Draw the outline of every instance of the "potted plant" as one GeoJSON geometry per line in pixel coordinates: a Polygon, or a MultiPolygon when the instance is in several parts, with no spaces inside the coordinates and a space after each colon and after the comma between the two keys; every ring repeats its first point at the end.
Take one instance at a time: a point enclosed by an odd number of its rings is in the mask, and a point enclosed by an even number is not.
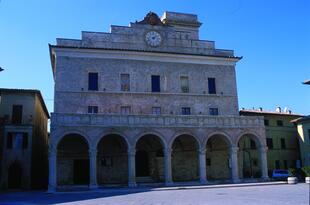
{"type": "Polygon", "coordinates": [[[308,184],[310,184],[310,166],[306,166],[302,167],[303,176],[305,176],[305,182],[308,184]]]}
{"type": "Polygon", "coordinates": [[[296,177],[297,173],[296,169],[292,168],[290,168],[289,171],[289,177],[287,179],[288,184],[297,184],[298,182],[298,178],[296,177]]]}

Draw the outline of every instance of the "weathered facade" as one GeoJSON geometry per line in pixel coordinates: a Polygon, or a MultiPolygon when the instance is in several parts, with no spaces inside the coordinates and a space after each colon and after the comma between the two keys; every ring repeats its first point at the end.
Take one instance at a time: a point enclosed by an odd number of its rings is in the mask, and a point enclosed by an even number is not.
{"type": "MultiPolygon", "coordinates": [[[[239,115],[250,116],[263,116],[266,130],[266,139],[268,150],[267,156],[268,168],[269,175],[271,176],[273,169],[282,169],[295,168],[301,165],[300,158],[301,160],[302,151],[300,150],[299,143],[300,138],[297,129],[292,121],[303,116],[295,114],[290,111],[283,111],[278,107],[276,111],[266,111],[261,108],[256,110],[241,110],[239,115]]],[[[253,163],[254,162],[248,162],[253,163]]]]}
{"type": "Polygon", "coordinates": [[[37,90],[11,89],[1,89],[0,91],[0,120],[1,118],[0,127],[1,169],[1,175],[0,180],[1,188],[13,188],[11,189],[22,188],[26,189],[31,188],[46,188],[48,177],[48,143],[47,122],[49,118],[49,115],[40,92],[37,90]]]}
{"type": "Polygon", "coordinates": [[[55,82],[55,102],[51,120],[51,130],[49,164],[49,191],[61,186],[85,184],[94,187],[115,184],[127,184],[131,186],[145,182],[152,183],[157,182],[169,185],[177,181],[199,181],[204,184],[209,180],[226,180],[239,181],[243,176],[239,154],[238,142],[248,137],[255,141],[259,158],[259,177],[268,178],[267,170],[265,134],[263,117],[251,117],[239,116],[235,69],[236,64],[241,58],[235,57],[232,50],[216,49],[214,41],[199,40],[199,28],[201,24],[196,15],[170,12],[165,12],[161,19],[151,11],[142,21],[132,23],[128,26],[111,26],[111,33],[93,32],[82,32],[82,40],[57,39],[57,45],[50,45],[51,60],[55,82]]]}

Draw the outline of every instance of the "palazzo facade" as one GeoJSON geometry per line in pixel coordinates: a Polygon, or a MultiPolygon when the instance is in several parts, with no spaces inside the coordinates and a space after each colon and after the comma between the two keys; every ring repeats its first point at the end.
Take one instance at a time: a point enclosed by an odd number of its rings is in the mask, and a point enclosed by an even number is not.
{"type": "Polygon", "coordinates": [[[54,191],[58,188],[77,185],[84,185],[94,189],[99,186],[126,185],[133,187],[142,183],[160,183],[172,186],[174,182],[195,181],[205,184],[209,181],[230,181],[237,182],[246,177],[249,169],[256,178],[268,179],[266,153],[267,151],[263,116],[239,116],[235,66],[241,58],[235,56],[232,50],[216,49],[213,41],[199,40],[199,29],[201,25],[196,15],[171,12],[165,12],[160,19],[155,13],[150,12],[141,20],[126,26],[111,26],[110,33],[98,32],[82,32],[81,40],[57,38],[57,45],[50,45],[50,54],[55,84],[54,111],[51,115],[51,131],[49,153],[49,191],[54,191]],[[249,165],[245,162],[248,157],[257,160],[249,165]]]}

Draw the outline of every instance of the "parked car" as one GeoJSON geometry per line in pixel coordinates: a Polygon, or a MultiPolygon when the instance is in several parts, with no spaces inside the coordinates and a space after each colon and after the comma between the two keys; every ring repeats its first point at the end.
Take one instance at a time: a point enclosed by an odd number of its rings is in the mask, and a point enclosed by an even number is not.
{"type": "Polygon", "coordinates": [[[273,170],[272,174],[272,178],[276,180],[286,180],[287,178],[288,176],[289,178],[289,171],[287,170],[276,169],[274,170],[273,170]]]}

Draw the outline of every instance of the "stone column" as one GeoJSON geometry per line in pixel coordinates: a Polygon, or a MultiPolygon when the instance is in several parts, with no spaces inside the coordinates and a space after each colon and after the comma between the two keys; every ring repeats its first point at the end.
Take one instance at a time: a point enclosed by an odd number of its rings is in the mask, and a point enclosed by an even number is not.
{"type": "Polygon", "coordinates": [[[265,180],[268,180],[269,179],[268,174],[267,158],[267,152],[268,148],[266,147],[260,147],[259,149],[260,153],[260,157],[261,171],[262,175],[261,178],[265,180]]]}
{"type": "Polygon", "coordinates": [[[135,160],[136,150],[134,149],[128,149],[128,187],[136,187],[136,177],[135,164],[135,160]]]}
{"type": "Polygon", "coordinates": [[[89,155],[90,161],[89,159],[90,163],[89,165],[90,167],[90,181],[89,188],[92,189],[96,189],[97,187],[97,150],[96,148],[92,148],[90,149],[89,150],[89,155]]]}
{"type": "Polygon", "coordinates": [[[57,164],[57,150],[53,148],[50,147],[49,150],[49,176],[48,191],[46,192],[50,193],[54,193],[56,191],[57,183],[57,164]]]}
{"type": "Polygon", "coordinates": [[[233,183],[237,183],[240,182],[239,176],[238,165],[238,155],[237,157],[238,149],[240,148],[236,147],[230,147],[230,154],[231,170],[231,179],[233,183]]]}
{"type": "Polygon", "coordinates": [[[199,168],[200,178],[200,182],[201,184],[205,184],[207,183],[206,174],[206,150],[204,149],[199,149],[199,168]]]}
{"type": "Polygon", "coordinates": [[[164,151],[164,164],[165,180],[165,185],[168,186],[173,184],[172,177],[172,172],[171,161],[171,157],[172,149],[170,148],[165,148],[164,151]]]}

